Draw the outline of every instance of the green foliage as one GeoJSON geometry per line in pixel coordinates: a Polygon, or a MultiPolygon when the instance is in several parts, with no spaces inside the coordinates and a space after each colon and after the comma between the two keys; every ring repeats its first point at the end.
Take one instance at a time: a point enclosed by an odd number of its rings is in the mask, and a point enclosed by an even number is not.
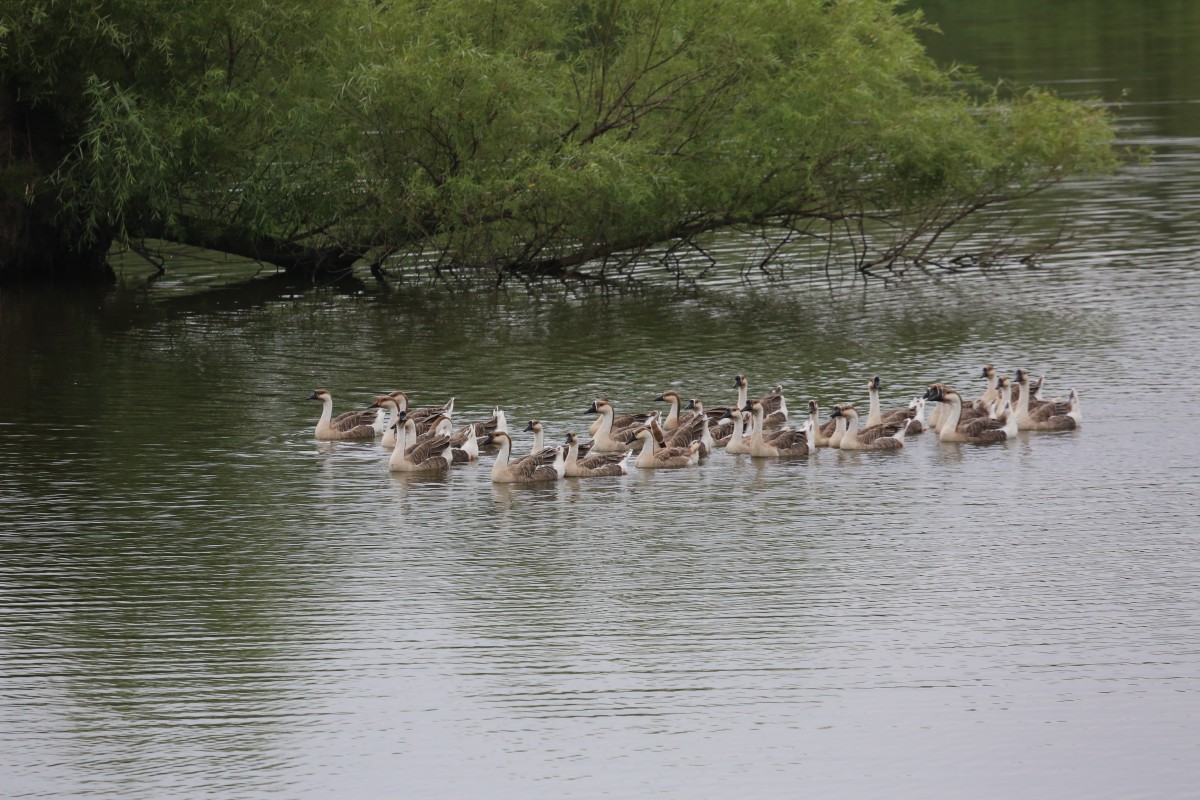
{"type": "Polygon", "coordinates": [[[930,241],[980,208],[1044,188],[1063,176],[1113,168],[1111,121],[1099,108],[1063,101],[1046,92],[985,93],[934,66],[917,40],[921,19],[890,0],[765,0],[741,5],[707,0],[575,0],[341,2],[311,7],[276,1],[178,6],[155,0],[7,3],[0,18],[0,69],[19,102],[54,109],[70,144],[46,185],[59,193],[61,209],[91,235],[157,236],[201,243],[215,234],[351,255],[408,252],[460,274],[575,269],[597,258],[685,240],[726,226],[812,236],[852,221],[863,241],[860,270],[929,257],[930,241]]]}

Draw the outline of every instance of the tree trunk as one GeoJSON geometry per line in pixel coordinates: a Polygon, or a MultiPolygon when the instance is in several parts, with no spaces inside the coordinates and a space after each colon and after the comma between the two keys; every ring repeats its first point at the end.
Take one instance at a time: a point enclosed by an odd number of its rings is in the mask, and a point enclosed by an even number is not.
{"type": "Polygon", "coordinates": [[[62,214],[56,195],[47,178],[70,149],[61,122],[52,113],[25,107],[16,100],[14,88],[6,85],[0,93],[0,283],[29,282],[112,283],[116,277],[106,258],[113,236],[105,233],[94,236],[91,244],[83,245],[84,238],[72,220],[62,214]]]}

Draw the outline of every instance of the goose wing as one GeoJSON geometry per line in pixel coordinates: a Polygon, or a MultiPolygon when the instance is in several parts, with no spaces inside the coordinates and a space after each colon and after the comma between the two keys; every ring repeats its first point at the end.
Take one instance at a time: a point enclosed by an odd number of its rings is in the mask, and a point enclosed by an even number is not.
{"type": "Polygon", "coordinates": [[[861,430],[858,435],[858,441],[864,444],[872,444],[883,438],[892,437],[905,427],[903,420],[902,422],[883,423],[861,430]]]}
{"type": "Polygon", "coordinates": [[[577,459],[576,463],[578,468],[586,470],[595,470],[610,465],[619,465],[628,457],[630,450],[618,453],[606,453],[593,455],[582,459],[577,459]]]}
{"type": "Polygon", "coordinates": [[[333,431],[346,432],[361,426],[373,426],[378,410],[373,408],[342,413],[332,419],[329,425],[333,431]]]}
{"type": "Polygon", "coordinates": [[[409,460],[416,464],[420,464],[432,458],[435,454],[439,455],[450,446],[450,438],[446,436],[436,436],[406,449],[405,453],[409,460]]]}

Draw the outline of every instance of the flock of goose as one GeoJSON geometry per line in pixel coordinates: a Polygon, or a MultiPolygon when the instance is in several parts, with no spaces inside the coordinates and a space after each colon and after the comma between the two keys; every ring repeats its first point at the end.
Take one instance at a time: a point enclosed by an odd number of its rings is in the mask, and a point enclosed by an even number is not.
{"type": "Polygon", "coordinates": [[[432,473],[478,459],[481,451],[496,451],[491,480],[497,483],[533,483],[580,477],[624,475],[633,450],[640,448],[633,464],[640,469],[679,468],[696,465],[716,448],[757,458],[803,457],[819,447],[876,451],[900,451],[906,436],[932,429],[940,441],[985,444],[1008,441],[1021,430],[1050,431],[1074,430],[1082,424],[1078,393],[1072,388],[1067,398],[1041,399],[1041,380],[1034,382],[1026,370],[1018,369],[1012,381],[987,364],[980,375],[987,381],[986,391],[970,402],[946,384],[934,384],[905,408],[883,411],[879,402],[880,378],[874,375],[867,384],[869,404],[865,421],[851,403],[835,405],[827,422],[820,423],[818,402],[809,400],[807,416],[798,428],[788,427],[789,414],[781,385],[759,399],[749,398],[746,376],[736,375],[737,403],[728,407],[706,409],[698,398],[685,403],[679,392],[666,391],[655,399],[669,404],[665,418],[660,411],[618,415],[610,399],[596,399],[586,413],[599,415],[589,428],[590,440],[582,443],[576,433],[568,433],[564,445],[543,446],[543,424],[533,419],[524,430],[535,434],[531,454],[515,458],[504,412],[497,407],[489,420],[453,427],[453,398],[443,406],[410,407],[405,391],[377,397],[370,408],[332,416],[333,399],[326,389],[318,389],[308,398],[324,403],[315,431],[317,440],[372,440],[382,435],[381,446],[391,449],[390,471],[432,473]],[[926,421],[926,403],[936,404],[926,421]]]}

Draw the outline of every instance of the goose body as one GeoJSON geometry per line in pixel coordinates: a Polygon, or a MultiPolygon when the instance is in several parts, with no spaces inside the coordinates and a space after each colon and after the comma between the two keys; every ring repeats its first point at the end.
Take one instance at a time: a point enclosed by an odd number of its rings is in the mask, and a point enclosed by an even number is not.
{"type": "Polygon", "coordinates": [[[904,448],[904,435],[912,421],[905,417],[902,423],[891,423],[872,426],[860,430],[858,413],[851,404],[835,406],[833,415],[846,418],[846,428],[838,445],[841,450],[869,451],[898,450],[904,448]]]}
{"type": "Polygon", "coordinates": [[[489,443],[498,447],[498,453],[492,471],[492,481],[496,483],[519,484],[549,482],[561,479],[565,473],[565,462],[562,448],[545,448],[541,452],[509,463],[513,440],[506,431],[495,431],[487,437],[489,443]]]}
{"type": "Polygon", "coordinates": [[[1017,415],[1012,413],[1005,414],[1003,418],[983,416],[968,420],[961,420],[962,399],[958,392],[942,384],[933,384],[924,395],[924,399],[943,403],[947,408],[938,431],[938,440],[944,442],[959,442],[977,444],[987,444],[1007,441],[1017,436],[1017,415]]]}
{"type": "Polygon", "coordinates": [[[614,476],[629,474],[626,464],[631,451],[627,450],[620,453],[609,453],[599,454],[580,459],[578,436],[573,432],[567,434],[566,440],[567,450],[565,457],[565,475],[571,478],[614,476]]]}
{"type": "Polygon", "coordinates": [[[650,427],[641,427],[630,434],[630,444],[642,441],[642,448],[634,462],[639,469],[682,468],[699,464],[701,443],[697,441],[686,447],[661,447],[650,427]]]}
{"type": "Polygon", "coordinates": [[[307,399],[321,401],[323,405],[322,412],[314,431],[315,438],[324,441],[353,440],[359,441],[373,440],[376,434],[375,421],[380,415],[375,408],[343,413],[335,418],[332,414],[332,398],[327,389],[317,389],[307,399]]]}

